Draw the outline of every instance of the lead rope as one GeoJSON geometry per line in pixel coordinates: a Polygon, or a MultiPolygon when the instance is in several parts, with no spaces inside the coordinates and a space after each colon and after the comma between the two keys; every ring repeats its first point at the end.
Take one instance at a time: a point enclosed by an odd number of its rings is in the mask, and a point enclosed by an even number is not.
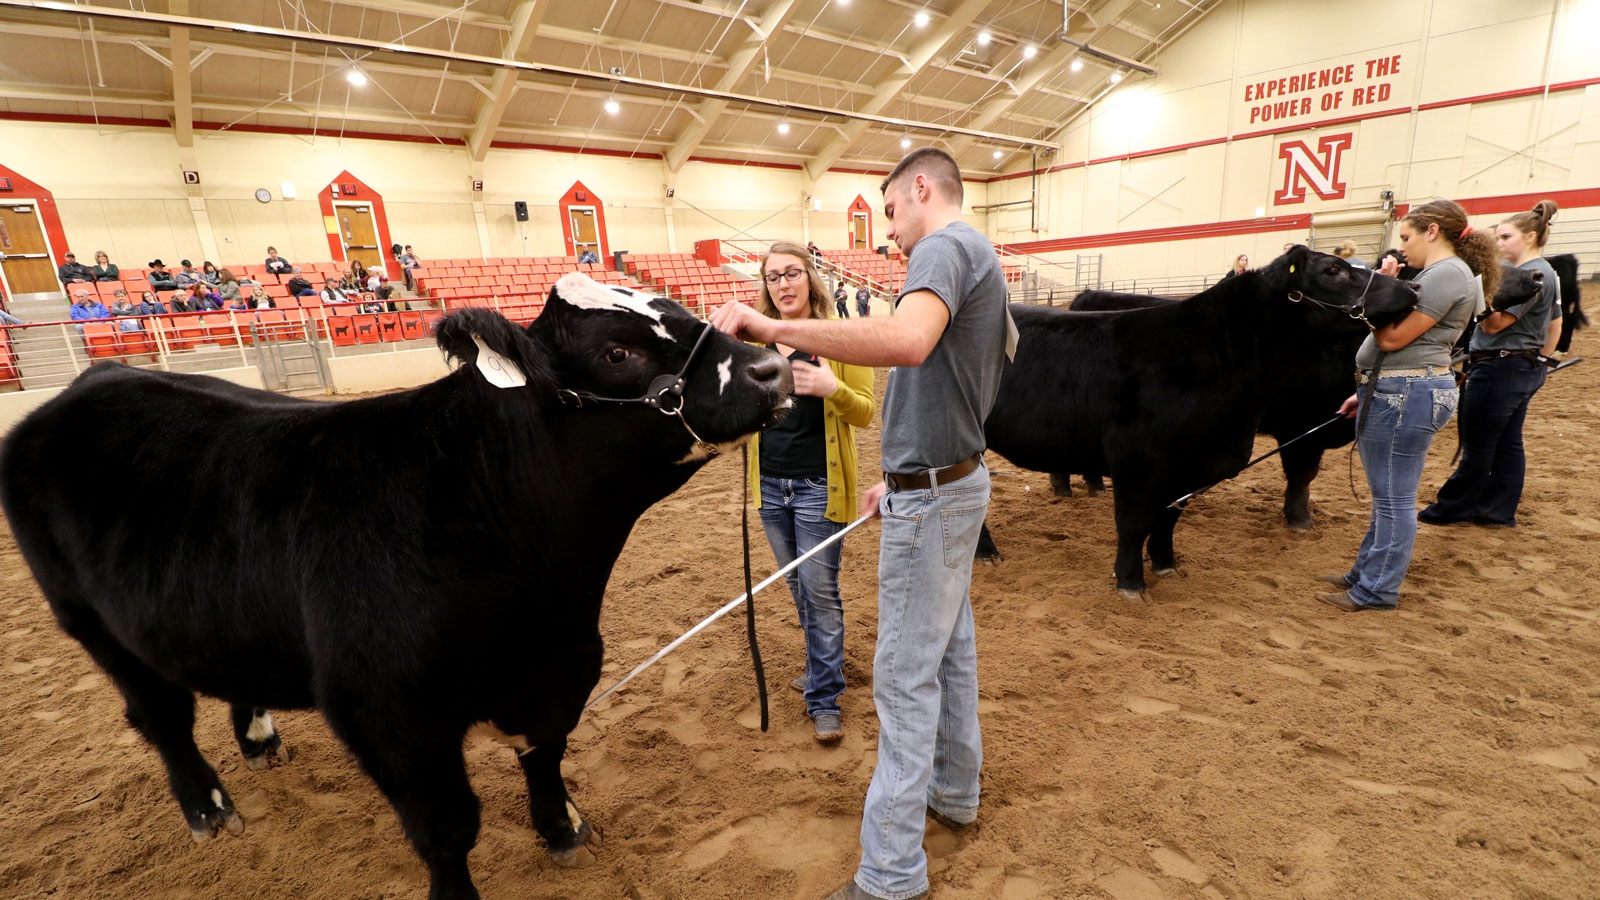
{"type": "Polygon", "coordinates": [[[758,644],[752,585],[752,572],[749,530],[750,482],[749,446],[747,442],[743,447],[744,474],[743,483],[743,500],[741,516],[741,533],[743,548],[743,570],[746,610],[747,639],[756,677],[760,709],[760,731],[767,732],[769,724],[768,696],[762,660],[758,644]]]}

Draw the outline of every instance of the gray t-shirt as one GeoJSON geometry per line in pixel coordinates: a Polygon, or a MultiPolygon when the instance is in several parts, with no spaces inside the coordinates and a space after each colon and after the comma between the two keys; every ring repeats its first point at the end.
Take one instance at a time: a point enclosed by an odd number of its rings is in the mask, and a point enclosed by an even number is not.
{"type": "Polygon", "coordinates": [[[1544,274],[1540,296],[1505,311],[1517,316],[1515,323],[1494,334],[1489,334],[1481,326],[1475,330],[1470,343],[1470,351],[1523,350],[1541,350],[1545,344],[1549,322],[1561,317],[1559,279],[1552,267],[1542,257],[1530,260],[1517,268],[1544,274]]]}
{"type": "Polygon", "coordinates": [[[950,322],[933,351],[920,366],[892,368],[885,395],[882,434],[882,465],[885,471],[906,474],[957,464],[986,448],[983,426],[999,390],[1006,339],[1007,292],[994,244],[965,222],[955,222],[922,238],[913,247],[901,296],[924,289],[936,294],[949,308],[950,322]]]}
{"type": "MultiPolygon", "coordinates": [[[[1418,310],[1437,320],[1436,324],[1405,347],[1386,354],[1383,359],[1383,369],[1418,368],[1431,365],[1442,369],[1449,366],[1453,347],[1483,300],[1481,284],[1462,258],[1452,256],[1431,264],[1415,278],[1420,287],[1418,310]]],[[[1372,368],[1379,352],[1374,335],[1369,334],[1358,350],[1356,357],[1357,369],[1364,371],[1372,368]]]]}

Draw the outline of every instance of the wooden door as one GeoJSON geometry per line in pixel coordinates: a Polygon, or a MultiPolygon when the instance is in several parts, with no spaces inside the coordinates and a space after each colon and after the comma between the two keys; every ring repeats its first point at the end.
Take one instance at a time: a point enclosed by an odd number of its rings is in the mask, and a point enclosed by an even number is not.
{"type": "Polygon", "coordinates": [[[853,218],[854,233],[852,245],[854,249],[871,249],[869,245],[870,241],[868,233],[868,217],[866,213],[854,213],[853,218]]]}
{"type": "Polygon", "coordinates": [[[385,260],[383,249],[380,245],[371,206],[362,204],[358,205],[340,205],[336,208],[347,261],[360,260],[367,269],[383,269],[385,260]]]}
{"type": "Polygon", "coordinates": [[[594,251],[598,258],[600,250],[595,212],[594,207],[569,207],[569,214],[574,245],[572,254],[580,255],[587,249],[594,251]]]}
{"type": "Polygon", "coordinates": [[[57,276],[57,271],[37,211],[37,205],[30,204],[0,205],[0,263],[9,296],[33,293],[60,292],[62,288],[57,276]]]}

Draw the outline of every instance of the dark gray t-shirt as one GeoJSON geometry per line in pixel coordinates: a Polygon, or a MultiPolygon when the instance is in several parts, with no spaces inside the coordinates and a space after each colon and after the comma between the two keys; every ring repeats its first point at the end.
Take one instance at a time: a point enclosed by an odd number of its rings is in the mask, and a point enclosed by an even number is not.
{"type": "Polygon", "coordinates": [[[1007,289],[994,246],[985,236],[964,222],[955,222],[922,238],[915,245],[908,263],[906,282],[899,297],[924,289],[935,293],[948,307],[951,320],[935,348],[920,366],[892,368],[885,394],[882,435],[882,465],[885,471],[904,474],[954,465],[985,449],[983,424],[992,408],[1000,384],[1006,339],[1007,289]]]}
{"type": "Polygon", "coordinates": [[[1541,350],[1545,344],[1549,322],[1561,316],[1558,276],[1550,265],[1541,256],[1522,264],[1519,269],[1543,273],[1541,293],[1532,300],[1506,310],[1517,317],[1515,322],[1495,334],[1488,334],[1481,326],[1475,330],[1470,345],[1470,351],[1523,350],[1541,350]]]}
{"type": "MultiPolygon", "coordinates": [[[[1437,320],[1436,324],[1405,347],[1386,354],[1383,360],[1383,369],[1418,368],[1431,365],[1441,368],[1449,367],[1453,347],[1483,300],[1481,284],[1462,258],[1451,256],[1429,265],[1415,278],[1420,287],[1417,310],[1437,320]]],[[[1378,350],[1374,336],[1369,334],[1355,355],[1357,368],[1363,371],[1371,369],[1377,357],[1378,350]]]]}

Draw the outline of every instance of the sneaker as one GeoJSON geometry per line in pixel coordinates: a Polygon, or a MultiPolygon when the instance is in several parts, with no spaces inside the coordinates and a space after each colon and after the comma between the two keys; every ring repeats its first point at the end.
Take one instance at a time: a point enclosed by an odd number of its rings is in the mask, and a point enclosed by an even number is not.
{"type": "Polygon", "coordinates": [[[842,737],[842,731],[840,715],[836,713],[820,713],[814,717],[815,739],[821,743],[829,744],[839,741],[842,737]]]}
{"type": "Polygon", "coordinates": [[[1342,591],[1348,590],[1352,586],[1345,574],[1328,574],[1319,576],[1317,580],[1330,584],[1342,591]]]}
{"type": "Polygon", "coordinates": [[[805,688],[805,676],[803,675],[793,680],[790,684],[791,688],[798,693],[804,694],[805,688]]]}

